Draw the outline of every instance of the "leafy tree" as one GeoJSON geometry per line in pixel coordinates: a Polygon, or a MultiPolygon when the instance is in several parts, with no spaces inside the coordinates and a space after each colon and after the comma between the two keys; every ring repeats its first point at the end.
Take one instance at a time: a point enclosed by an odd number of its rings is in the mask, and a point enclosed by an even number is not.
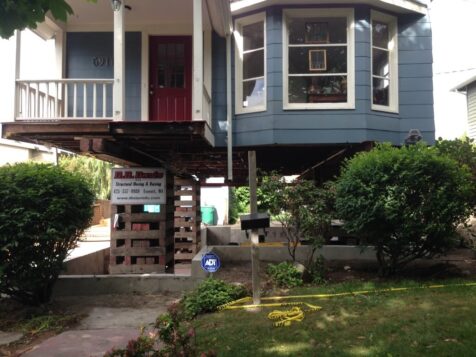
{"type": "Polygon", "coordinates": [[[422,144],[397,149],[388,144],[382,144],[369,152],[361,153],[346,162],[336,186],[336,207],[340,218],[344,219],[346,230],[365,239],[367,243],[375,247],[381,275],[392,274],[415,259],[444,253],[453,246],[456,226],[467,218],[472,210],[471,198],[474,193],[470,173],[466,167],[460,167],[454,160],[442,155],[434,148],[430,148],[422,144]]]}
{"type": "Polygon", "coordinates": [[[73,172],[77,172],[81,174],[89,184],[97,199],[106,199],[110,197],[111,174],[111,170],[113,166],[111,163],[86,156],[80,156],[62,155],[59,159],[59,165],[68,171],[73,172]]]}
{"type": "Polygon", "coordinates": [[[75,247],[78,239],[89,224],[92,217],[92,205],[94,196],[89,187],[78,173],[70,173],[57,166],[33,163],[24,163],[0,168],[0,194],[2,198],[0,202],[0,294],[5,294],[22,302],[35,305],[47,302],[50,298],[53,287],[69,250],[75,247]]]}
{"type": "Polygon", "coordinates": [[[288,242],[288,251],[293,261],[296,261],[296,251],[300,242],[305,242],[312,246],[311,253],[308,258],[306,264],[308,270],[313,263],[315,252],[323,244],[326,234],[329,232],[333,209],[334,196],[330,185],[320,188],[316,186],[312,181],[302,180],[295,181],[291,184],[286,183],[283,178],[275,173],[273,173],[264,178],[261,183],[260,188],[266,199],[266,205],[275,219],[281,223],[288,242]]]}
{"type": "MultiPolygon", "coordinates": [[[[15,30],[22,30],[26,28],[30,28],[33,29],[37,27],[37,23],[43,22],[47,13],[50,12],[54,19],[66,22],[68,15],[72,15],[73,11],[70,5],[64,0],[0,0],[0,37],[7,39],[12,36],[15,30]]],[[[86,0],[91,2],[95,2],[98,0],[86,0]]]]}
{"type": "MultiPolygon", "coordinates": [[[[468,167],[472,175],[473,183],[476,187],[476,144],[474,140],[467,137],[464,137],[460,139],[449,140],[445,140],[440,137],[437,141],[435,146],[438,151],[442,154],[448,156],[459,163],[460,165],[464,165],[468,167]]],[[[473,205],[476,205],[476,195],[473,199],[473,205]]]]}

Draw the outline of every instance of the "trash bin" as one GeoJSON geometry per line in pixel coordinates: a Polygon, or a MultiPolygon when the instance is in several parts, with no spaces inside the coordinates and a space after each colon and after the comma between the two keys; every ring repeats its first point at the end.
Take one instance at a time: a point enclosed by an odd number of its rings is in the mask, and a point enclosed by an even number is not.
{"type": "Polygon", "coordinates": [[[217,215],[216,208],[213,206],[202,206],[201,209],[202,223],[206,224],[207,225],[216,225],[217,223],[217,215]]]}

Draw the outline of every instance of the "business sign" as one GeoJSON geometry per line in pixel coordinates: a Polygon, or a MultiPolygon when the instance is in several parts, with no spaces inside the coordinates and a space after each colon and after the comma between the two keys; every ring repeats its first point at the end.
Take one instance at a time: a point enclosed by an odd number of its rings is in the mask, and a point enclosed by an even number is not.
{"type": "Polygon", "coordinates": [[[202,269],[206,271],[206,272],[213,273],[219,270],[220,266],[220,261],[219,257],[215,254],[210,252],[206,254],[202,257],[201,264],[202,269]]]}
{"type": "Polygon", "coordinates": [[[112,169],[111,204],[166,204],[166,173],[164,168],[126,168],[124,169],[112,169]]]}

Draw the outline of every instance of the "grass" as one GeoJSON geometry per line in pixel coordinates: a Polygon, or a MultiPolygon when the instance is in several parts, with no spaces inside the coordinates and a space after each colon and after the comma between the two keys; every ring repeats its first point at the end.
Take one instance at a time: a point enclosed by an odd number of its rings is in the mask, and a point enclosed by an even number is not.
{"type": "MultiPolygon", "coordinates": [[[[220,356],[420,356],[424,355],[441,356],[473,356],[476,350],[476,287],[451,286],[441,289],[414,289],[406,291],[380,293],[324,299],[309,299],[303,300],[323,307],[320,311],[306,314],[304,320],[289,327],[275,328],[267,317],[272,308],[264,309],[260,311],[228,310],[199,317],[196,321],[198,349],[203,351],[213,349],[220,356]]],[[[303,287],[290,290],[288,295],[328,293],[395,287],[417,287],[422,285],[412,280],[390,284],[360,283],[338,284],[326,287],[303,287]]],[[[453,280],[444,283],[453,284],[462,282],[453,280]]]]}

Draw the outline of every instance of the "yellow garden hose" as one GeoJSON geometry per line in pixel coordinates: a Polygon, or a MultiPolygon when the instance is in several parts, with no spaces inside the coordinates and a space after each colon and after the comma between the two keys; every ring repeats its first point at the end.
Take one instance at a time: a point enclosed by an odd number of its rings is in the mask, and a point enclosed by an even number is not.
{"type": "Polygon", "coordinates": [[[464,283],[443,285],[433,285],[417,287],[388,288],[384,289],[367,290],[348,292],[328,294],[291,295],[287,296],[261,297],[261,301],[277,301],[277,302],[267,303],[257,305],[251,304],[245,304],[252,301],[252,297],[246,297],[217,307],[219,311],[226,310],[245,309],[275,307],[292,307],[288,310],[274,310],[268,314],[268,319],[273,320],[278,320],[272,324],[276,327],[288,327],[294,322],[301,322],[304,318],[306,313],[315,312],[323,308],[322,307],[303,302],[278,302],[282,300],[303,299],[323,299],[337,297],[362,295],[374,293],[399,292],[420,289],[439,289],[449,287],[471,287],[476,286],[476,282],[464,283]],[[298,306],[304,306],[308,308],[305,310],[298,306]]]}

